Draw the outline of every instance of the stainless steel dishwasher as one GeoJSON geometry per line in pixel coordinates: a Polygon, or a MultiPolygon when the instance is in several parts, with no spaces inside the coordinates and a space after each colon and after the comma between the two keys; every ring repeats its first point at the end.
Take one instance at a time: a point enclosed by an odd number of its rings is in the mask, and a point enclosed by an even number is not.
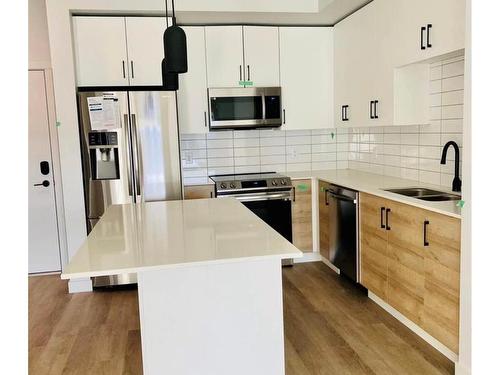
{"type": "Polygon", "coordinates": [[[359,192],[339,186],[330,185],[329,189],[325,190],[325,202],[329,207],[329,221],[330,225],[329,238],[329,259],[331,263],[340,269],[341,274],[356,282],[359,282],[359,225],[358,212],[359,192]]]}

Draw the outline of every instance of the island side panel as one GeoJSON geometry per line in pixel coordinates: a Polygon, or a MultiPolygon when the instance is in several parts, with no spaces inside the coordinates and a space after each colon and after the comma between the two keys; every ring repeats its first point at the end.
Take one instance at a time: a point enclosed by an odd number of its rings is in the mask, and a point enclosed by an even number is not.
{"type": "Polygon", "coordinates": [[[234,262],[140,272],[138,277],[139,302],[144,375],[167,374],[185,375],[198,374],[231,375],[238,374],[243,375],[268,374],[285,375],[284,354],[283,299],[282,292],[281,261],[278,257],[262,260],[234,262]]]}

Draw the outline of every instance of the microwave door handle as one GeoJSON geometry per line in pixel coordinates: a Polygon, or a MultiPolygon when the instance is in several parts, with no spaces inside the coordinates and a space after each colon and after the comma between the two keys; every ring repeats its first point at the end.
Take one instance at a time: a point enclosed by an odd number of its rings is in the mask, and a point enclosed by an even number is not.
{"type": "Polygon", "coordinates": [[[261,95],[262,104],[263,118],[265,124],[265,121],[267,118],[266,108],[265,93],[261,95]]]}

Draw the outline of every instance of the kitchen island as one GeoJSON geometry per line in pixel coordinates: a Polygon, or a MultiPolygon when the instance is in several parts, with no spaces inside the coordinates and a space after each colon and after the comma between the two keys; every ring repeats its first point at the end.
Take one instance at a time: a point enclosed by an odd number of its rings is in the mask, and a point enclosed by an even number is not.
{"type": "Polygon", "coordinates": [[[85,242],[65,268],[61,277],[65,279],[137,273],[143,364],[144,374],[284,374],[284,346],[281,259],[302,257],[302,253],[294,246],[234,198],[159,202],[110,206],[85,242]]]}

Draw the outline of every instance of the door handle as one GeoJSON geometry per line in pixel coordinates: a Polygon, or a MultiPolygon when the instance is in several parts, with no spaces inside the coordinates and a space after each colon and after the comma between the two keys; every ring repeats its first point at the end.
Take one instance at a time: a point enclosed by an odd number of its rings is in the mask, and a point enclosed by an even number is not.
{"type": "Polygon", "coordinates": [[[424,33],[426,29],[426,27],[422,26],[420,32],[420,42],[421,42],[420,44],[421,50],[425,50],[426,48],[424,44],[424,33]]]}
{"type": "Polygon", "coordinates": [[[385,225],[383,219],[384,213],[386,209],[385,207],[381,207],[380,212],[380,227],[383,229],[385,229],[385,225]]]}
{"type": "MultiPolygon", "coordinates": [[[[129,160],[125,163],[127,167],[128,185],[129,196],[133,196],[132,189],[132,171],[131,164],[132,162],[129,155],[129,160]]],[[[129,135],[128,116],[124,114],[124,127],[125,139],[127,139],[127,143],[128,145],[129,135]]]]}
{"type": "Polygon", "coordinates": [[[134,113],[131,115],[132,125],[132,134],[135,152],[134,153],[135,158],[134,159],[136,163],[135,169],[136,175],[135,173],[136,179],[136,195],[141,195],[141,187],[142,175],[141,171],[142,157],[140,154],[140,150],[137,131],[136,117],[134,113]]]}
{"type": "Polygon", "coordinates": [[[386,230],[391,230],[391,229],[389,225],[389,214],[391,211],[391,209],[389,208],[387,208],[385,214],[386,212],[386,230]]]}
{"type": "Polygon", "coordinates": [[[431,48],[432,46],[432,44],[430,42],[430,29],[432,28],[432,24],[428,24],[427,27],[427,48],[431,48]]]}
{"type": "Polygon", "coordinates": [[[47,187],[51,184],[50,183],[48,180],[44,180],[42,183],[38,183],[33,185],[34,186],[40,186],[47,187]]]}
{"type": "Polygon", "coordinates": [[[430,223],[429,220],[425,220],[424,223],[423,233],[424,241],[424,247],[425,247],[429,246],[429,242],[427,240],[427,227],[430,223]]]}

